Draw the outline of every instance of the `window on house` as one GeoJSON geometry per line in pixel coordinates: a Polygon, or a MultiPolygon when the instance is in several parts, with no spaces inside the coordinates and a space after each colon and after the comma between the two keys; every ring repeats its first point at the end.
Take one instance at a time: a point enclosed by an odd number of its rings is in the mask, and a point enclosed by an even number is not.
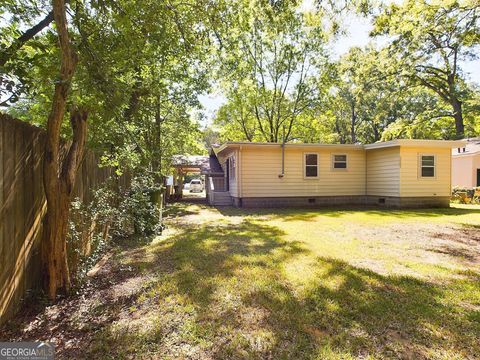
{"type": "Polygon", "coordinates": [[[230,179],[235,179],[236,177],[236,163],[234,155],[229,158],[229,175],[230,179]]]}
{"type": "Polygon", "coordinates": [[[333,168],[336,169],[346,169],[347,167],[347,155],[333,155],[333,168]]]}
{"type": "Polygon", "coordinates": [[[311,154],[305,154],[305,177],[318,177],[318,156],[319,155],[310,153],[311,154]]]}
{"type": "Polygon", "coordinates": [[[435,156],[431,155],[422,155],[421,158],[421,177],[434,177],[435,175],[435,156]]]}

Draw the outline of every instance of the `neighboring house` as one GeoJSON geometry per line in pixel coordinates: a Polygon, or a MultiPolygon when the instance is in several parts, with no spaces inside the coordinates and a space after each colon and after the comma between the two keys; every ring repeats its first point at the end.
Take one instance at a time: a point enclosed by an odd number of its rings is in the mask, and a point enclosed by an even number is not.
{"type": "Polygon", "coordinates": [[[232,204],[239,207],[276,207],[363,204],[379,204],[387,206],[448,206],[451,193],[451,149],[464,146],[465,141],[407,140],[395,140],[365,145],[341,145],[286,143],[288,144],[231,142],[212,148],[211,154],[216,156],[223,170],[223,182],[218,182],[218,171],[216,177],[207,177],[207,187],[208,199],[211,204],[216,204],[215,199],[218,194],[224,205],[226,196],[232,204]]]}
{"type": "Polygon", "coordinates": [[[480,187],[480,138],[475,138],[473,139],[469,139],[464,146],[460,146],[452,150],[452,185],[464,188],[480,187]]]}

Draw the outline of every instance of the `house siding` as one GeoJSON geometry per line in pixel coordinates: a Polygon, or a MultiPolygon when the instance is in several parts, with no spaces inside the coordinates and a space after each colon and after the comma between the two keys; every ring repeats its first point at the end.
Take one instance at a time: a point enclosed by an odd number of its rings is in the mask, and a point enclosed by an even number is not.
{"type": "Polygon", "coordinates": [[[477,179],[477,170],[479,170],[480,168],[480,154],[477,154],[473,159],[473,167],[472,182],[472,186],[479,186],[478,183],[480,180],[480,179],[477,179]]]}
{"type": "Polygon", "coordinates": [[[361,150],[326,149],[321,147],[285,148],[285,169],[283,178],[279,177],[282,170],[282,149],[279,147],[247,148],[242,149],[241,167],[242,171],[242,197],[248,198],[255,197],[265,198],[272,197],[341,196],[364,195],[365,191],[365,152],[361,150]],[[318,178],[304,178],[304,153],[318,153],[318,178]],[[347,170],[332,170],[332,154],[347,154],[347,170]]]}
{"type": "Polygon", "coordinates": [[[282,148],[281,144],[256,143],[233,143],[231,147],[225,146],[219,151],[223,167],[228,156],[235,154],[237,161],[237,177],[230,185],[230,192],[235,206],[248,207],[314,206],[359,204],[400,207],[448,206],[451,192],[451,148],[462,144],[454,141],[449,143],[424,140],[393,141],[389,144],[379,143],[362,146],[352,145],[288,144],[284,150],[284,173],[282,177],[282,148]],[[419,158],[422,154],[436,156],[435,178],[424,178],[420,176],[419,158]],[[306,153],[314,153],[318,155],[318,177],[306,178],[304,159],[306,153]],[[347,154],[347,169],[333,169],[333,157],[337,155],[347,154]]]}
{"type": "Polygon", "coordinates": [[[477,154],[461,155],[452,157],[452,185],[456,186],[469,188],[477,186],[477,169],[480,169],[480,155],[478,152],[477,154]]]}
{"type": "Polygon", "coordinates": [[[392,196],[390,197],[400,196],[400,147],[394,147],[392,148],[367,150],[366,153],[367,171],[366,190],[366,195],[379,196],[392,196]]]}
{"type": "Polygon", "coordinates": [[[403,197],[447,197],[451,195],[451,149],[445,148],[433,148],[401,147],[400,152],[401,161],[400,174],[401,183],[400,190],[400,196],[403,197]],[[419,171],[420,163],[419,157],[423,154],[426,155],[435,155],[435,177],[431,178],[422,178],[419,171]]]}
{"type": "Polygon", "coordinates": [[[239,191],[238,193],[239,187],[238,185],[239,181],[239,161],[238,150],[231,150],[220,156],[218,158],[226,177],[227,172],[226,163],[228,158],[230,157],[234,157],[236,161],[236,175],[234,179],[230,176],[229,181],[229,192],[232,197],[238,197],[239,191]]]}

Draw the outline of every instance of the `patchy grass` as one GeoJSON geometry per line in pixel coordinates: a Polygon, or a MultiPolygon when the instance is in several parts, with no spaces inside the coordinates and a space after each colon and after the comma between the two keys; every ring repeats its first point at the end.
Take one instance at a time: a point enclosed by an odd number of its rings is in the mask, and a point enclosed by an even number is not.
{"type": "Polygon", "coordinates": [[[279,359],[374,359],[378,358],[435,359],[472,359],[480,353],[480,207],[468,206],[429,210],[330,209],[312,210],[246,210],[227,208],[219,210],[198,205],[181,205],[169,209],[166,233],[147,244],[137,241],[135,246],[122,246],[111,260],[111,264],[91,282],[104,284],[70,302],[53,306],[35,319],[38,325],[24,324],[22,333],[9,336],[19,339],[42,337],[40,330],[56,324],[47,334],[59,344],[61,357],[112,358],[279,359]],[[58,325],[58,312],[64,314],[63,327],[58,325]],[[72,331],[79,324],[83,324],[81,333],[72,331]]]}

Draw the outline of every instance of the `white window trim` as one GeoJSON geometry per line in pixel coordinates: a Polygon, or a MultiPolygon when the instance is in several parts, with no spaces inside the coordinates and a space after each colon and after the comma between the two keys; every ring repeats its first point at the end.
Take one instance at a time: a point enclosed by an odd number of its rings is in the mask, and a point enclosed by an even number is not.
{"type": "Polygon", "coordinates": [[[331,155],[331,170],[334,171],[342,171],[340,172],[348,171],[349,166],[348,161],[348,154],[344,153],[335,153],[331,155]],[[335,156],[339,156],[340,155],[345,156],[346,158],[346,162],[345,160],[346,166],[345,168],[335,168],[335,156]]]}
{"type": "MultiPolygon", "coordinates": [[[[319,153],[313,152],[304,152],[303,155],[303,173],[304,179],[310,180],[311,179],[318,179],[319,177],[319,153]],[[306,156],[309,155],[316,155],[317,159],[317,165],[316,163],[317,171],[317,175],[315,176],[306,176],[306,166],[307,168],[306,161],[306,156]]],[[[314,165],[309,165],[312,166],[314,165]]]]}
{"type": "Polygon", "coordinates": [[[418,155],[418,178],[424,180],[435,180],[437,177],[437,158],[436,154],[426,153],[422,153],[418,155]],[[422,176],[422,157],[424,156],[432,156],[434,160],[434,166],[433,164],[434,172],[434,177],[422,176]]]}

